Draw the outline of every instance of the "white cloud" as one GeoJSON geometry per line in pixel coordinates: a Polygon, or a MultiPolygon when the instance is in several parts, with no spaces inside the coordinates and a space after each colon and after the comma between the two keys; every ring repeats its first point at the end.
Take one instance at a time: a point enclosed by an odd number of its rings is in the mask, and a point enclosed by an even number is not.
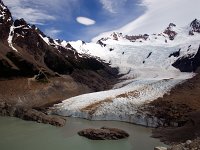
{"type": "Polygon", "coordinates": [[[46,29],[45,29],[44,33],[48,36],[52,38],[57,38],[58,34],[61,33],[61,30],[60,30],[53,28],[48,28],[46,29]]]}
{"type": "Polygon", "coordinates": [[[68,0],[66,4],[66,0],[36,0],[32,1],[28,0],[4,0],[5,5],[7,5],[10,9],[14,18],[23,18],[28,22],[32,24],[43,24],[49,21],[58,19],[60,17],[66,17],[67,20],[70,17],[72,10],[74,7],[78,7],[78,1],[80,0],[68,0]]]}
{"type": "Polygon", "coordinates": [[[120,29],[120,31],[128,33],[148,33],[159,32],[165,29],[169,23],[173,22],[174,23],[179,26],[185,26],[189,24],[192,20],[196,18],[200,18],[200,8],[199,10],[200,1],[198,0],[190,0],[192,1],[186,0],[170,0],[172,1],[166,0],[143,0],[142,4],[146,6],[147,7],[147,11],[141,16],[137,19],[130,23],[120,29]]]}
{"type": "Polygon", "coordinates": [[[45,21],[50,20],[55,20],[55,16],[50,15],[44,10],[39,9],[34,7],[32,8],[28,6],[28,1],[26,0],[14,0],[16,1],[10,0],[4,0],[4,2],[10,9],[11,7],[12,16],[13,14],[14,18],[23,18],[28,22],[34,24],[43,24],[45,21]]]}
{"type": "Polygon", "coordinates": [[[103,6],[104,10],[105,9],[111,13],[117,13],[121,6],[122,8],[123,6],[127,1],[128,0],[100,0],[100,2],[103,6]]]}
{"type": "Polygon", "coordinates": [[[168,24],[172,22],[179,26],[185,26],[189,24],[193,19],[198,18],[200,19],[200,11],[199,7],[200,5],[200,1],[198,0],[141,0],[141,5],[146,7],[146,11],[141,16],[120,28],[115,30],[103,33],[96,37],[91,40],[95,41],[100,38],[106,36],[115,31],[121,32],[125,34],[143,34],[148,33],[146,34],[156,33],[160,32],[166,28],[168,24]]]}
{"type": "Polygon", "coordinates": [[[93,20],[89,18],[85,17],[77,17],[76,20],[78,23],[88,26],[90,25],[94,25],[96,22],[93,20]]]}

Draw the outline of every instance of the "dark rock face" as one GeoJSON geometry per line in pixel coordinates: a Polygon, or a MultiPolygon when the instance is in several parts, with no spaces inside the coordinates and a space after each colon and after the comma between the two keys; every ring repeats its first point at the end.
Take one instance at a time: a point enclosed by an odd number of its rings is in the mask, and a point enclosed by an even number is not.
{"type": "Polygon", "coordinates": [[[114,32],[112,35],[113,39],[114,40],[118,41],[118,35],[122,35],[121,36],[123,35],[120,33],[118,34],[114,32]]]}
{"type": "Polygon", "coordinates": [[[180,58],[175,62],[171,65],[174,67],[178,69],[182,72],[195,72],[198,68],[200,65],[200,46],[196,54],[197,55],[185,57],[180,58]]]}
{"type": "Polygon", "coordinates": [[[190,29],[191,28],[189,32],[189,35],[194,35],[194,32],[200,33],[200,21],[196,19],[192,21],[190,25],[190,29]]]}
{"type": "Polygon", "coordinates": [[[105,44],[100,40],[98,40],[97,43],[98,44],[102,46],[103,47],[105,47],[107,45],[105,44]]]}
{"type": "Polygon", "coordinates": [[[24,59],[23,59],[18,55],[12,52],[8,52],[6,55],[7,59],[8,58],[17,66],[18,70],[18,76],[28,76],[33,75],[38,71],[36,67],[31,63],[24,59]]]}
{"type": "Polygon", "coordinates": [[[129,137],[129,134],[124,131],[119,129],[113,128],[102,127],[101,129],[86,129],[78,132],[79,135],[82,136],[83,136],[89,139],[94,140],[116,140],[125,138],[129,137]]]}
{"type": "Polygon", "coordinates": [[[171,126],[175,127],[179,126],[179,127],[184,125],[188,120],[187,115],[188,114],[194,110],[184,104],[175,104],[171,101],[167,101],[155,100],[148,106],[146,108],[150,111],[152,116],[154,116],[160,120],[161,120],[161,124],[160,122],[159,126],[167,126],[165,127],[171,126]],[[156,105],[156,109],[155,107],[156,105]]]}
{"type": "Polygon", "coordinates": [[[1,15],[0,20],[0,40],[4,40],[2,41],[6,40],[6,36],[7,38],[10,30],[10,26],[12,25],[13,20],[10,12],[8,8],[4,5],[2,1],[0,1],[0,17],[1,15]]]}
{"type": "Polygon", "coordinates": [[[176,25],[172,23],[170,23],[168,27],[165,29],[164,33],[167,34],[170,40],[174,40],[174,39],[177,34],[174,30],[173,32],[173,27],[176,27],[176,25]]]}
{"type": "Polygon", "coordinates": [[[32,76],[38,72],[38,70],[35,65],[22,58],[21,57],[21,56],[11,51],[6,54],[6,58],[8,59],[0,59],[0,70],[1,70],[0,74],[0,78],[9,78],[15,76],[13,77],[26,76],[32,76]]]}
{"type": "Polygon", "coordinates": [[[31,121],[35,121],[39,123],[52,124],[50,125],[59,126],[64,126],[65,124],[65,119],[64,119],[60,117],[54,116],[50,116],[36,110],[35,109],[25,108],[17,106],[12,106],[3,102],[0,102],[0,115],[3,116],[9,116],[21,118],[21,119],[31,121]]]}
{"type": "Polygon", "coordinates": [[[173,53],[172,53],[168,56],[170,57],[174,56],[175,57],[179,57],[180,55],[180,51],[182,49],[179,49],[179,51],[177,51],[173,53]]]}
{"type": "Polygon", "coordinates": [[[139,39],[146,40],[148,40],[146,39],[150,36],[147,34],[143,34],[145,35],[131,35],[133,36],[126,35],[125,38],[128,39],[128,40],[133,42],[139,39]]]}

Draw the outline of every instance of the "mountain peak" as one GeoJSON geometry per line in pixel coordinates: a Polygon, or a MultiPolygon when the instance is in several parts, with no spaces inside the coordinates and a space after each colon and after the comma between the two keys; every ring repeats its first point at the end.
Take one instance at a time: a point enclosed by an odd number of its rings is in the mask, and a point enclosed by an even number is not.
{"type": "Polygon", "coordinates": [[[7,37],[9,33],[10,29],[11,24],[12,26],[13,20],[11,14],[9,10],[4,4],[2,0],[0,0],[0,39],[4,39],[5,41],[5,37],[7,37]]]}
{"type": "Polygon", "coordinates": [[[22,26],[22,25],[27,26],[27,22],[22,18],[21,19],[17,19],[14,21],[14,25],[15,27],[22,26]]]}
{"type": "Polygon", "coordinates": [[[0,0],[0,23],[4,23],[2,22],[6,20],[7,21],[12,20],[11,14],[8,8],[4,5],[3,1],[0,0]]]}
{"type": "Polygon", "coordinates": [[[2,0],[0,0],[0,5],[4,5],[5,6],[2,0]]]}
{"type": "Polygon", "coordinates": [[[175,27],[177,26],[173,23],[170,23],[168,27],[171,28],[175,27]]]}
{"type": "Polygon", "coordinates": [[[8,6],[5,6],[2,0],[0,0],[0,13],[3,13],[3,11],[9,11],[7,7],[8,6]]]}
{"type": "Polygon", "coordinates": [[[122,33],[114,32],[111,34],[111,36],[113,39],[114,40],[118,41],[120,37],[121,39],[123,37],[122,33]]]}

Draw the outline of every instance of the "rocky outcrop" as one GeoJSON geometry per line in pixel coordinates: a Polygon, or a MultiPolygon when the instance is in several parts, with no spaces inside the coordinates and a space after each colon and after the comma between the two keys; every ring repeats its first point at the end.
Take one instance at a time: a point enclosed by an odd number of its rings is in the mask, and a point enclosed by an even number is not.
{"type": "Polygon", "coordinates": [[[105,47],[107,45],[105,44],[100,40],[98,40],[97,43],[98,44],[102,46],[103,47],[105,47]]]}
{"type": "Polygon", "coordinates": [[[194,35],[195,32],[200,33],[200,21],[196,19],[192,21],[190,25],[190,28],[189,35],[194,35]]]}
{"type": "Polygon", "coordinates": [[[179,145],[174,145],[170,148],[166,149],[169,150],[199,150],[200,148],[200,140],[198,137],[197,139],[190,141],[192,140],[188,140],[184,143],[178,144],[179,145]]]}
{"type": "Polygon", "coordinates": [[[189,139],[193,140],[199,137],[200,137],[200,127],[199,125],[200,121],[199,116],[200,112],[194,111],[194,112],[186,114],[187,115],[187,120],[185,124],[184,124],[180,127],[172,127],[158,128],[154,130],[153,131],[153,137],[155,138],[159,138],[159,139],[167,144],[175,143],[179,143],[187,141],[189,139]]]}
{"type": "Polygon", "coordinates": [[[173,57],[171,56],[175,57],[179,57],[180,55],[181,48],[180,50],[179,48],[179,50],[170,54],[169,57],[173,57]]]}
{"type": "Polygon", "coordinates": [[[184,56],[180,58],[172,64],[172,66],[178,69],[182,72],[195,72],[197,70],[200,65],[200,46],[196,54],[194,55],[192,55],[184,56]]]}
{"type": "Polygon", "coordinates": [[[50,125],[59,126],[64,126],[65,124],[65,119],[62,118],[57,116],[51,116],[44,113],[36,110],[34,109],[21,107],[17,106],[13,106],[8,104],[4,102],[1,102],[0,105],[0,115],[3,116],[9,116],[21,118],[21,119],[31,121],[35,121],[39,123],[52,124],[50,125]]]}
{"type": "Polygon", "coordinates": [[[168,27],[165,29],[164,33],[167,34],[170,40],[174,40],[174,39],[177,34],[173,29],[175,26],[176,28],[176,25],[172,23],[170,23],[168,27]]]}
{"type": "Polygon", "coordinates": [[[164,147],[155,147],[154,150],[199,150],[200,148],[200,139],[198,138],[194,140],[187,140],[186,142],[175,145],[172,146],[168,148],[164,147]]]}
{"type": "Polygon", "coordinates": [[[124,38],[132,42],[135,42],[137,40],[147,40],[149,36],[148,34],[143,34],[145,35],[131,35],[133,36],[126,35],[124,38]]]}
{"type": "Polygon", "coordinates": [[[10,12],[8,8],[4,5],[2,1],[0,0],[0,40],[4,41],[7,40],[8,35],[10,30],[10,26],[12,25],[13,20],[10,12]]]}
{"type": "Polygon", "coordinates": [[[161,98],[159,99],[152,102],[146,106],[145,107],[142,111],[149,110],[150,114],[150,116],[153,116],[157,118],[157,121],[160,127],[162,126],[166,127],[170,126],[177,127],[183,126],[188,120],[188,114],[194,110],[185,104],[175,104],[171,101],[164,101],[160,100],[161,98]],[[160,120],[160,124],[159,122],[160,120]]]}
{"type": "Polygon", "coordinates": [[[85,129],[81,131],[80,131],[77,133],[81,136],[83,136],[89,139],[94,140],[116,140],[125,138],[129,137],[129,134],[122,130],[115,128],[111,128],[103,127],[100,129],[85,129]]]}

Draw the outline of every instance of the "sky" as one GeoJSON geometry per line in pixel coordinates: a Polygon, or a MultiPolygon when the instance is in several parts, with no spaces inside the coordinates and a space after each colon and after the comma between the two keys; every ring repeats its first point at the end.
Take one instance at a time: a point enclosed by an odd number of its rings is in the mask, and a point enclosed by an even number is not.
{"type": "Polygon", "coordinates": [[[147,8],[141,5],[141,0],[2,0],[10,9],[14,18],[15,19],[24,18],[29,24],[34,24],[38,27],[48,36],[52,37],[56,39],[63,39],[68,41],[77,40],[83,40],[88,42],[94,37],[104,32],[117,29],[132,21],[136,19],[145,12],[146,9],[147,8]]]}
{"type": "Polygon", "coordinates": [[[42,30],[46,35],[56,39],[60,39],[69,41],[78,40],[82,40],[88,42],[92,41],[94,42],[103,37],[107,36],[113,32],[121,32],[130,35],[160,33],[167,27],[169,23],[175,23],[177,26],[182,27],[190,24],[190,22],[196,18],[200,20],[200,0],[3,0],[5,4],[9,7],[15,19],[20,18],[24,18],[29,24],[34,24],[42,30]]]}
{"type": "Polygon", "coordinates": [[[187,28],[194,19],[196,19],[200,20],[200,10],[199,8],[200,4],[200,0],[142,0],[140,4],[141,5],[147,9],[138,17],[139,18],[133,20],[121,27],[115,30],[115,29],[108,32],[101,33],[101,34],[91,40],[94,42],[103,37],[107,37],[109,35],[114,32],[120,32],[126,35],[126,34],[130,35],[147,34],[160,33],[164,31],[170,23],[172,23],[176,24],[178,28],[187,28]]]}

